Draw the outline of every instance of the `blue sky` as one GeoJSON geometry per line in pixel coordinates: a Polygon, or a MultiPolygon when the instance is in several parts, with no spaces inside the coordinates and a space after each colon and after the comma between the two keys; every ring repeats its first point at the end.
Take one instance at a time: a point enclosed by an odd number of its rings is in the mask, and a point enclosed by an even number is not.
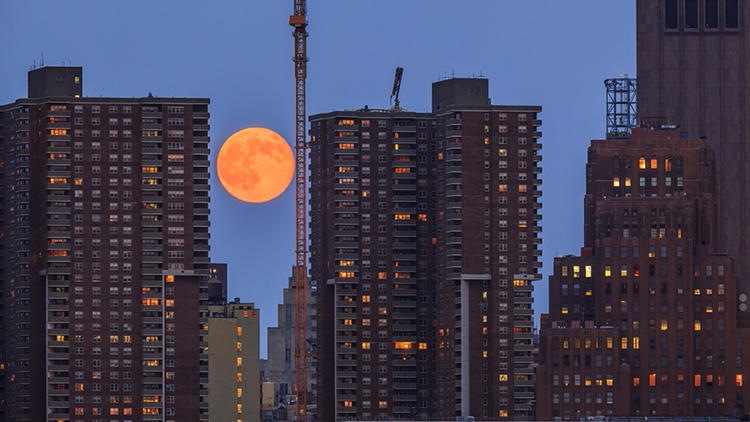
{"type": "MultiPolygon", "coordinates": [[[[543,241],[544,279],[537,283],[535,307],[537,314],[547,311],[547,278],[555,255],[577,253],[582,241],[582,213],[586,152],[589,140],[604,137],[605,117],[604,79],[622,74],[635,75],[635,2],[607,0],[470,0],[462,2],[443,0],[309,0],[309,45],[308,114],[338,109],[387,106],[396,65],[406,68],[400,98],[403,107],[416,111],[430,111],[430,84],[442,77],[483,75],[489,78],[492,103],[543,105],[543,241]]],[[[0,40],[4,40],[0,69],[0,104],[26,96],[26,71],[43,52],[46,65],[70,64],[84,66],[84,96],[187,96],[210,97],[212,163],[223,141],[236,130],[251,126],[269,127],[293,143],[293,105],[292,38],[288,20],[293,0],[244,0],[200,1],[190,0],[130,1],[72,0],[63,5],[53,0],[18,1],[0,0],[0,40]]],[[[294,196],[291,188],[274,201],[260,205],[240,203],[223,191],[212,167],[211,214],[211,259],[229,264],[229,296],[255,302],[262,309],[261,357],[266,355],[265,328],[276,322],[276,308],[294,260],[294,196]]]]}

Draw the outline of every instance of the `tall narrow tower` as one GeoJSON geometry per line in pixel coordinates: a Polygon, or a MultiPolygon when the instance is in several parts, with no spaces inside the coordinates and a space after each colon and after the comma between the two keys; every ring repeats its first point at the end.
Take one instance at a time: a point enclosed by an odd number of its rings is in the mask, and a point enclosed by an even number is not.
{"type": "Polygon", "coordinates": [[[676,125],[691,138],[705,138],[717,156],[719,227],[718,250],[729,253],[735,260],[741,291],[750,291],[750,166],[746,165],[750,158],[750,126],[748,97],[750,90],[750,2],[736,0],[637,0],[637,71],[639,87],[638,109],[641,118],[660,117],[666,123],[676,125]]]}

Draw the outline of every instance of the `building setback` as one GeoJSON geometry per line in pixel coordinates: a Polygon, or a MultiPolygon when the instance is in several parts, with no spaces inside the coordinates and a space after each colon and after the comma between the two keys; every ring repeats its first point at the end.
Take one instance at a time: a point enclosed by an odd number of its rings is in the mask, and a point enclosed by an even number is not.
{"type": "Polygon", "coordinates": [[[745,416],[750,392],[746,387],[748,348],[747,312],[739,310],[734,260],[717,248],[717,220],[715,155],[705,141],[681,139],[678,129],[652,130],[634,128],[630,140],[592,140],[586,171],[584,242],[581,255],[555,258],[554,273],[550,278],[550,314],[542,316],[540,343],[540,364],[537,370],[537,418],[577,419],[592,416],[745,416]]]}
{"type": "Polygon", "coordinates": [[[452,79],[433,84],[433,113],[362,109],[311,115],[311,276],[317,283],[318,331],[315,346],[318,367],[317,402],[318,419],[376,419],[451,418],[470,415],[482,420],[530,418],[533,399],[531,281],[537,278],[539,197],[539,107],[489,105],[487,79],[452,79]]]}
{"type": "Polygon", "coordinates": [[[260,421],[260,390],[259,329],[260,311],[251,303],[241,303],[238,298],[233,302],[222,305],[209,305],[208,332],[208,403],[210,420],[256,422],[260,421]]]}
{"type": "Polygon", "coordinates": [[[750,122],[747,98],[750,93],[750,66],[747,53],[750,42],[750,3],[738,0],[637,0],[637,48],[638,112],[643,121],[651,118],[676,125],[692,139],[704,138],[716,154],[717,166],[717,203],[719,212],[718,241],[721,249],[734,258],[741,292],[750,292],[750,182],[750,166],[745,165],[750,159],[750,122]]]}
{"type": "Polygon", "coordinates": [[[199,310],[201,300],[207,299],[209,202],[208,98],[89,98],[80,96],[81,68],[44,68],[31,72],[29,91],[35,95],[0,107],[4,189],[0,203],[2,215],[3,333],[2,363],[3,379],[2,419],[18,421],[167,420],[205,420],[208,406],[200,401],[203,377],[208,368],[199,366],[199,352],[203,346],[198,328],[207,316],[199,310]]]}

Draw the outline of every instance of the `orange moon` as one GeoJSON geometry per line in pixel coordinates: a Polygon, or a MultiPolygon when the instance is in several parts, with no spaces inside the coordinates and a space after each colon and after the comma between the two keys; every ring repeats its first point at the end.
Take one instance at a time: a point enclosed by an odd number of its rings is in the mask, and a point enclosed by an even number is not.
{"type": "Polygon", "coordinates": [[[219,179],[224,188],[229,194],[242,201],[252,203],[261,203],[269,201],[275,198],[285,191],[292,179],[294,171],[294,158],[291,148],[280,135],[269,129],[254,127],[240,130],[229,137],[222,146],[219,152],[216,165],[219,179]]]}

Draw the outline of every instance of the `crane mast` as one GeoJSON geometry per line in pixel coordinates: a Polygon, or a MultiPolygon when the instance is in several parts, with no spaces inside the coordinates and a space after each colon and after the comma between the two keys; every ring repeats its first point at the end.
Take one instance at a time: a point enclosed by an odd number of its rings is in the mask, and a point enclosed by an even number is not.
{"type": "Polygon", "coordinates": [[[306,0],[294,0],[294,14],[290,16],[289,23],[293,28],[294,48],[295,96],[295,165],[296,175],[295,184],[296,224],[295,307],[295,364],[296,421],[305,421],[307,417],[307,364],[308,360],[307,345],[307,251],[306,243],[307,231],[307,170],[306,166],[307,158],[306,123],[306,102],[307,32],[306,0]]]}

